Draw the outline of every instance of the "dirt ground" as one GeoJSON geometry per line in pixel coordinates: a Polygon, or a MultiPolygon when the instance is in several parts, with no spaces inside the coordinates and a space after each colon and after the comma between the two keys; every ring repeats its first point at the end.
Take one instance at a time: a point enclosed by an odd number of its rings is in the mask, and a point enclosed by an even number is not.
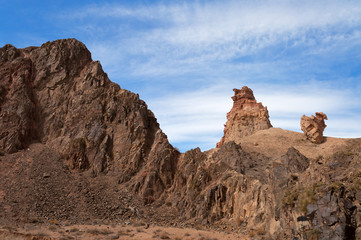
{"type": "Polygon", "coordinates": [[[350,139],[342,138],[324,137],[324,142],[320,144],[314,144],[307,140],[304,134],[302,133],[286,130],[278,128],[269,128],[271,129],[263,130],[259,131],[252,135],[242,138],[239,143],[244,150],[248,152],[256,152],[264,154],[268,157],[275,158],[282,156],[290,147],[294,147],[304,155],[309,158],[315,158],[321,155],[324,157],[331,155],[336,152],[340,149],[345,146],[350,139]]]}
{"type": "Polygon", "coordinates": [[[161,239],[184,240],[222,240],[249,239],[249,236],[242,235],[241,233],[236,233],[218,232],[210,230],[198,230],[194,228],[180,228],[172,227],[150,226],[145,224],[113,225],[78,225],[62,226],[54,224],[53,225],[43,226],[28,224],[24,226],[16,228],[12,227],[0,227],[0,239],[3,240],[45,240],[56,239],[60,240],[83,239],[95,240],[99,239],[131,239],[148,240],[161,239]]]}

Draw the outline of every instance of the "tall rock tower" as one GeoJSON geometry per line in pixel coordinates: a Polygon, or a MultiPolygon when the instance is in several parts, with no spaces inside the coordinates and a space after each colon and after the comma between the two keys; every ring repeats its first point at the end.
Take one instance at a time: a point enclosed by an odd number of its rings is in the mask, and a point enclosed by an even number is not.
{"type": "Polygon", "coordinates": [[[255,98],[251,89],[245,86],[240,89],[233,89],[235,94],[232,98],[233,102],[233,106],[231,110],[227,115],[227,122],[224,129],[224,135],[220,141],[217,145],[217,148],[221,147],[225,142],[234,141],[237,143],[239,139],[245,136],[251,135],[260,130],[271,128],[272,126],[269,120],[269,116],[267,108],[263,106],[260,102],[258,103],[255,98]]]}

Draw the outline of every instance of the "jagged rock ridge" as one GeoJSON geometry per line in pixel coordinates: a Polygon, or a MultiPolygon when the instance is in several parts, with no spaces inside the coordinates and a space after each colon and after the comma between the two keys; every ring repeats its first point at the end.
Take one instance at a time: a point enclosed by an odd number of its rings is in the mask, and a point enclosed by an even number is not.
{"type": "MultiPolygon", "coordinates": [[[[257,150],[258,145],[254,144],[254,151],[247,151],[238,142],[239,138],[246,139],[248,135],[264,129],[262,135],[271,132],[267,109],[255,100],[252,90],[246,87],[235,91],[234,106],[229,114],[224,137],[217,148],[204,152],[196,148],[181,154],[170,145],[165,134],[161,131],[155,117],[138,95],[123,89],[111,82],[103,71],[99,62],[92,61],[90,53],[83,44],[73,39],[68,39],[45,43],[40,47],[20,49],[7,45],[0,49],[0,164],[0,224],[9,221],[47,223],[51,220],[88,223],[93,220],[118,222],[141,218],[150,223],[161,224],[195,223],[205,226],[215,226],[222,225],[222,229],[242,231],[251,239],[290,239],[299,234],[310,234],[309,238],[330,239],[354,239],[361,236],[360,191],[361,174],[359,169],[361,140],[352,140],[339,151],[312,159],[304,155],[294,146],[281,154],[268,157],[257,150]]],[[[317,145],[298,139],[301,146],[314,149],[317,145]]]]}
{"type": "Polygon", "coordinates": [[[169,143],[166,136],[160,129],[156,119],[145,103],[137,95],[121,88],[109,80],[98,61],[92,61],[90,53],[82,43],[74,39],[68,39],[45,43],[40,47],[31,47],[23,49],[17,49],[11,45],[7,45],[0,49],[0,96],[2,100],[0,104],[0,151],[11,153],[27,148],[31,143],[41,142],[61,153],[64,161],[70,169],[81,171],[89,170],[95,175],[111,171],[116,172],[119,177],[119,182],[127,182],[133,178],[134,191],[148,199],[157,198],[164,188],[169,185],[172,180],[178,153],[169,143]],[[145,179],[138,181],[136,174],[146,168],[151,170],[145,179]],[[159,185],[159,192],[149,191],[149,186],[159,185]]]}
{"type": "Polygon", "coordinates": [[[251,89],[245,86],[241,89],[233,89],[234,95],[232,98],[233,102],[233,106],[231,110],[227,115],[227,122],[224,129],[224,135],[220,141],[217,145],[218,148],[222,146],[225,142],[234,141],[239,144],[239,139],[245,136],[251,135],[257,131],[267,129],[272,127],[272,126],[269,120],[269,116],[267,108],[262,105],[262,103],[258,103],[255,98],[251,89]]]}

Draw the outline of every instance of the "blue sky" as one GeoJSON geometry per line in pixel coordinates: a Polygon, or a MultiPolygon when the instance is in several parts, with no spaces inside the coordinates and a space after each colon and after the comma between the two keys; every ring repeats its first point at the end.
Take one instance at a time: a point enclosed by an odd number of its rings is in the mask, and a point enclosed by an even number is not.
{"type": "Polygon", "coordinates": [[[319,110],[329,115],[325,135],[337,137],[361,137],[361,1],[314,1],[286,0],[264,1],[253,0],[223,1],[36,1],[0,0],[0,46],[10,43],[17,47],[38,46],[45,42],[61,38],[76,38],[86,44],[94,60],[99,60],[112,81],[118,83],[121,87],[140,94],[141,99],[145,100],[158,119],[159,123],[173,145],[184,151],[199,146],[203,150],[213,148],[223,134],[223,125],[226,121],[226,114],[232,106],[233,89],[247,85],[253,89],[256,99],[268,107],[273,126],[301,132],[299,122],[303,114],[310,115],[319,110]]]}

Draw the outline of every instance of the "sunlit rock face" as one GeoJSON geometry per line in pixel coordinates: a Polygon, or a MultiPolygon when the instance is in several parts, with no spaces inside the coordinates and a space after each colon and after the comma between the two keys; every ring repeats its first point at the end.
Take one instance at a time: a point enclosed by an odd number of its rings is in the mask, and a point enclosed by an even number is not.
{"type": "Polygon", "coordinates": [[[300,123],[302,131],[304,132],[308,140],[309,140],[314,143],[318,144],[323,142],[323,132],[327,125],[325,124],[324,120],[327,120],[327,115],[322,112],[316,112],[315,116],[308,117],[308,116],[303,115],[300,123]]]}
{"type": "Polygon", "coordinates": [[[0,49],[0,151],[10,154],[25,149],[33,143],[43,143],[60,153],[64,162],[71,170],[85,172],[92,172],[94,176],[105,173],[115,171],[119,182],[131,182],[136,192],[148,199],[157,198],[170,183],[174,174],[174,167],[178,153],[169,143],[166,135],[162,132],[154,115],[148,108],[145,102],[139,99],[139,95],[120,88],[117,84],[111,82],[98,61],[93,61],[90,53],[84,44],[74,39],[64,39],[46,43],[39,47],[30,47],[22,49],[18,49],[11,45],[7,45],[0,49]],[[155,191],[148,191],[147,183],[153,186],[161,186],[155,191]],[[137,174],[145,169],[150,170],[138,178],[137,174]]]}
{"type": "Polygon", "coordinates": [[[224,129],[224,135],[221,140],[217,145],[218,148],[222,146],[226,142],[234,141],[238,143],[240,138],[250,135],[260,130],[271,128],[272,126],[270,122],[267,107],[264,107],[261,102],[257,102],[255,98],[251,89],[245,86],[241,89],[233,89],[234,95],[232,98],[233,102],[233,106],[231,110],[227,115],[227,122],[224,129]]]}

